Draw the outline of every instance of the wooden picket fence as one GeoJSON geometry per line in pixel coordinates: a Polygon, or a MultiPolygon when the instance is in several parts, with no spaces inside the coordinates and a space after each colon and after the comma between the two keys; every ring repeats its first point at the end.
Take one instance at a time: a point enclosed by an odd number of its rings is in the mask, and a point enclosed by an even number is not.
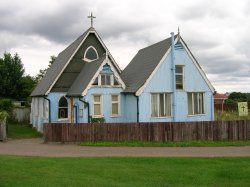
{"type": "Polygon", "coordinates": [[[158,122],[150,123],[93,123],[69,124],[55,123],[45,124],[43,130],[45,142],[69,142],[92,141],[130,141],[134,140],[139,141],[163,141],[161,142],[175,141],[207,140],[250,140],[250,120],[243,120],[241,121],[217,121],[195,122],[166,122],[156,123],[158,122]]]}

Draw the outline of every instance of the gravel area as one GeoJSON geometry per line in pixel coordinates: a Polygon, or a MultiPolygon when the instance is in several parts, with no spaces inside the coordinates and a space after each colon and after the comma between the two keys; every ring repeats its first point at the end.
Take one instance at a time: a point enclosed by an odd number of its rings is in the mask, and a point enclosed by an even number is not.
{"type": "Polygon", "coordinates": [[[121,156],[144,157],[227,157],[246,156],[250,156],[250,146],[234,147],[98,147],[80,146],[76,144],[47,143],[43,143],[43,139],[38,138],[34,139],[9,140],[6,142],[0,142],[0,155],[11,155],[34,156],[57,157],[102,157],[121,156]]]}

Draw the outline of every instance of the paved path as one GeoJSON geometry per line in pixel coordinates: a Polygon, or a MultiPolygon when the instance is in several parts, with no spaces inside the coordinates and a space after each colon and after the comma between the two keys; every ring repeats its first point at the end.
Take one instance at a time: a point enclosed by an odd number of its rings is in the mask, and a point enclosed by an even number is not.
{"type": "Polygon", "coordinates": [[[23,139],[21,140],[10,140],[7,142],[0,142],[0,155],[13,155],[36,156],[61,157],[95,157],[112,156],[116,156],[153,157],[223,157],[246,156],[250,156],[250,146],[238,147],[180,147],[95,147],[81,146],[74,144],[66,144],[54,143],[44,144],[42,139],[23,139]]]}

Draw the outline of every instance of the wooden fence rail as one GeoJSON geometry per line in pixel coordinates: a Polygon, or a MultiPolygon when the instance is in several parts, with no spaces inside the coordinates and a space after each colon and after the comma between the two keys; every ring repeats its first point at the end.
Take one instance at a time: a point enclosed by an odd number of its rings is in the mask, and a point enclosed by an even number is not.
{"type": "Polygon", "coordinates": [[[180,141],[203,140],[250,140],[250,120],[243,120],[241,121],[217,121],[195,122],[166,122],[156,123],[158,122],[150,123],[94,123],[68,124],[56,123],[44,124],[44,138],[45,142],[69,142],[92,141],[129,141],[133,140],[142,141],[160,141],[164,142],[173,141],[180,141]]]}

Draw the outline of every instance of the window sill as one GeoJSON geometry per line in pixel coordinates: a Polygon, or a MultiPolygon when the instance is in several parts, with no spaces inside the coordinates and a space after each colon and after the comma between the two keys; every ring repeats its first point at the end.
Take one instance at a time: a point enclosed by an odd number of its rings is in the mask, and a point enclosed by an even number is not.
{"type": "Polygon", "coordinates": [[[194,114],[192,115],[187,115],[188,117],[199,116],[204,116],[208,114],[194,114]]]}
{"type": "Polygon", "coordinates": [[[112,115],[109,117],[114,118],[118,118],[122,116],[120,115],[112,115]]]}
{"type": "Polygon", "coordinates": [[[69,120],[69,118],[60,118],[56,121],[65,121],[69,120]]]}
{"type": "Polygon", "coordinates": [[[123,86],[119,85],[99,85],[101,86],[96,85],[92,85],[92,87],[97,88],[120,88],[123,86]]]}
{"type": "Polygon", "coordinates": [[[159,117],[155,117],[151,116],[151,118],[161,119],[172,118],[172,116],[159,117]]]}
{"type": "Polygon", "coordinates": [[[102,115],[98,116],[92,116],[92,118],[104,118],[104,116],[102,115]]]}

